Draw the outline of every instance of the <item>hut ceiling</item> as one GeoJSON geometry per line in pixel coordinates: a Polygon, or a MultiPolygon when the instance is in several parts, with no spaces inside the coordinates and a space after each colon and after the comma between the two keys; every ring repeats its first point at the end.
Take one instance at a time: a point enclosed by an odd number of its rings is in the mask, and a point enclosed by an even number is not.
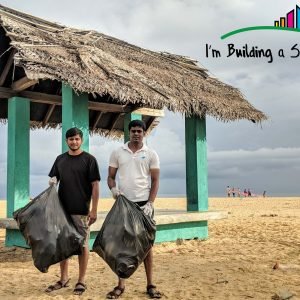
{"type": "MultiPolygon", "coordinates": [[[[22,96],[31,98],[32,114],[32,127],[55,127],[60,125],[61,97],[62,83],[70,85],[77,93],[89,93],[90,123],[90,129],[95,133],[119,136],[123,130],[123,122],[124,114],[140,108],[154,109],[159,110],[166,109],[188,115],[197,115],[202,117],[208,115],[225,122],[243,119],[260,122],[267,118],[264,113],[253,107],[244,97],[239,90],[216,79],[209,76],[206,70],[198,66],[196,61],[182,56],[161,52],[150,51],[130,44],[123,41],[94,31],[78,30],[53,23],[4,7],[0,5],[0,119],[5,120],[8,114],[4,110],[7,105],[7,99],[12,96],[22,96]]],[[[157,118],[161,113],[152,110],[152,116],[149,112],[144,118],[150,128],[157,122],[157,118]]]]}

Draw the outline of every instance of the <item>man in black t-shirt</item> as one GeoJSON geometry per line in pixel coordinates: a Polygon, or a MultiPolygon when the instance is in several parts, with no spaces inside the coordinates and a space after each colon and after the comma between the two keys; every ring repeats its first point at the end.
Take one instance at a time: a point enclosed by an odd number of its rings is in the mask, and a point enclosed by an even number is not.
{"type": "MultiPolygon", "coordinates": [[[[89,226],[95,222],[97,218],[97,210],[99,194],[99,185],[100,177],[98,165],[95,157],[86,152],[81,149],[83,135],[81,130],[77,128],[71,128],[66,133],[66,142],[70,150],[58,156],[55,161],[49,174],[50,179],[49,184],[55,184],[59,182],[58,194],[61,202],[65,210],[72,218],[78,230],[85,238],[81,255],[78,256],[79,264],[79,275],[77,284],[75,285],[74,294],[79,296],[86,290],[85,277],[88,262],[89,252],[88,244],[89,236],[89,226]]],[[[61,275],[60,280],[46,289],[48,293],[68,286],[69,281],[68,272],[68,260],[63,260],[60,264],[61,275]]]]}

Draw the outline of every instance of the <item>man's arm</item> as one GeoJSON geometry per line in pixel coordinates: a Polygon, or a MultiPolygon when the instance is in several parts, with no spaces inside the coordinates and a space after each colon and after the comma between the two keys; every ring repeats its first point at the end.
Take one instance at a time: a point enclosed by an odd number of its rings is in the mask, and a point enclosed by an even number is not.
{"type": "Polygon", "coordinates": [[[88,224],[89,226],[94,223],[97,219],[97,211],[99,196],[100,187],[99,186],[99,181],[94,181],[90,184],[92,184],[92,206],[88,216],[88,224]]]}
{"type": "Polygon", "coordinates": [[[113,167],[109,166],[108,173],[107,183],[109,188],[112,189],[114,187],[116,187],[116,180],[115,180],[117,172],[118,169],[113,167]]]}
{"type": "Polygon", "coordinates": [[[59,175],[57,163],[58,160],[57,157],[48,175],[50,177],[49,181],[49,185],[57,185],[60,179],[60,176],[59,175]]]}
{"type": "Polygon", "coordinates": [[[109,166],[108,173],[107,183],[112,193],[114,199],[116,199],[120,192],[119,191],[116,186],[116,178],[117,170],[119,169],[109,166]]]}
{"type": "Polygon", "coordinates": [[[149,199],[147,199],[153,203],[157,195],[157,194],[159,187],[159,181],[160,169],[150,169],[151,181],[151,186],[150,190],[149,199]]]}
{"type": "Polygon", "coordinates": [[[154,169],[150,169],[151,182],[151,186],[149,195],[148,202],[142,207],[141,207],[145,215],[149,216],[149,217],[153,218],[153,204],[157,194],[159,186],[159,179],[160,169],[156,168],[154,169]]]}

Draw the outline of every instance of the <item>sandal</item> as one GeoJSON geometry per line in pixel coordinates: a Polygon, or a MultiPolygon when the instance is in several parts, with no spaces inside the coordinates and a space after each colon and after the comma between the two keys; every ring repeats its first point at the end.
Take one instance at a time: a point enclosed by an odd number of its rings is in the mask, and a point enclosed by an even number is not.
{"type": "Polygon", "coordinates": [[[118,286],[114,287],[114,289],[106,295],[106,299],[115,299],[119,298],[124,292],[125,288],[126,287],[122,288],[118,286]]]}
{"type": "Polygon", "coordinates": [[[162,297],[162,295],[157,289],[156,291],[156,286],[154,285],[148,285],[147,288],[147,292],[146,292],[150,298],[156,298],[158,299],[162,297]]]}
{"type": "Polygon", "coordinates": [[[79,282],[77,282],[73,291],[73,294],[76,295],[80,296],[81,295],[86,291],[87,287],[87,285],[83,283],[79,282]]]}
{"type": "Polygon", "coordinates": [[[60,280],[58,281],[53,285],[48,286],[45,290],[46,293],[49,293],[53,291],[58,290],[62,288],[68,287],[70,285],[68,284],[70,280],[69,278],[66,282],[64,282],[60,280]]]}

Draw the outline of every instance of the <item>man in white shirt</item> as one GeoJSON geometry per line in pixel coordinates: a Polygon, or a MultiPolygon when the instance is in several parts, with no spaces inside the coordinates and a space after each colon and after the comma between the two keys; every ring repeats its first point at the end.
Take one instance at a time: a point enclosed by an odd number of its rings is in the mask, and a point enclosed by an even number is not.
{"type": "MultiPolygon", "coordinates": [[[[146,215],[153,217],[154,213],[153,204],[157,194],[159,186],[159,175],[160,171],[158,154],[155,151],[149,148],[143,143],[146,127],[144,122],[139,120],[134,120],[129,123],[128,127],[130,135],[130,141],[123,145],[123,146],[112,152],[109,163],[108,178],[107,182],[114,198],[115,198],[121,193],[128,199],[138,204],[143,210],[146,215]],[[116,184],[116,175],[118,171],[118,188],[116,184]]],[[[156,288],[152,281],[153,267],[153,252],[151,248],[144,262],[147,280],[147,294],[152,298],[161,298],[161,293],[156,288]]],[[[117,299],[125,291],[125,280],[120,278],[117,285],[112,291],[107,294],[107,299],[117,299]]]]}

